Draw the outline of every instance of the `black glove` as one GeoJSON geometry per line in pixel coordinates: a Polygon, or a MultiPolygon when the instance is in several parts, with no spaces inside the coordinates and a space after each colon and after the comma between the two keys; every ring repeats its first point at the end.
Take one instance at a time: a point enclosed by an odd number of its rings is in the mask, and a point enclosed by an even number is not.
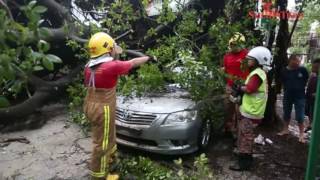
{"type": "Polygon", "coordinates": [[[239,105],[243,104],[242,103],[242,100],[243,92],[241,88],[241,85],[234,83],[231,88],[232,88],[231,97],[232,100],[231,101],[239,105]]]}
{"type": "Polygon", "coordinates": [[[232,95],[235,97],[240,96],[242,94],[241,85],[234,83],[231,88],[232,88],[232,95]]]}

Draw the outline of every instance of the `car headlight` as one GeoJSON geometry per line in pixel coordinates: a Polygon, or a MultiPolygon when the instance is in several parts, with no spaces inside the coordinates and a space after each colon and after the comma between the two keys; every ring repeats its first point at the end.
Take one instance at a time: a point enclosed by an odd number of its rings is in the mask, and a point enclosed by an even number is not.
{"type": "Polygon", "coordinates": [[[172,113],[167,116],[165,121],[164,124],[164,125],[173,124],[185,123],[193,121],[196,119],[197,112],[194,110],[190,111],[184,111],[172,113]]]}

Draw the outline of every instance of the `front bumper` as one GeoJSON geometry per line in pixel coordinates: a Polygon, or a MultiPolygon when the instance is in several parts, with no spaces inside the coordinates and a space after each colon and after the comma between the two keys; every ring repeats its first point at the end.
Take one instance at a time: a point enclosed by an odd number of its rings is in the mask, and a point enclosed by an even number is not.
{"type": "Polygon", "coordinates": [[[120,121],[116,121],[117,143],[123,145],[155,153],[171,155],[189,154],[198,150],[197,141],[200,127],[200,123],[197,121],[172,125],[161,125],[162,122],[158,120],[159,121],[155,121],[150,125],[134,125],[125,123],[120,121]]]}

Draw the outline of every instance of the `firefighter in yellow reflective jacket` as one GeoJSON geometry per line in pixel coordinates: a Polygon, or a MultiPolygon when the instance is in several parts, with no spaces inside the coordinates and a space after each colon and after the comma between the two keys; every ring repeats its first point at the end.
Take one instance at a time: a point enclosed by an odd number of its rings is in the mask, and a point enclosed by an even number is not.
{"type": "Polygon", "coordinates": [[[261,47],[256,47],[250,50],[246,58],[248,62],[248,66],[250,73],[247,78],[244,86],[237,87],[235,86],[232,88],[236,91],[239,91],[243,93],[242,102],[240,109],[241,118],[240,119],[238,129],[238,148],[239,152],[238,157],[238,161],[234,166],[230,166],[230,170],[241,171],[250,169],[253,161],[252,152],[253,151],[254,129],[261,121],[263,119],[267,101],[267,80],[266,71],[271,70],[272,57],[271,52],[267,48],[259,46],[261,47]]]}
{"type": "Polygon", "coordinates": [[[84,112],[87,118],[91,123],[92,129],[93,149],[90,167],[90,172],[92,179],[102,179],[115,180],[120,177],[116,174],[109,174],[109,165],[115,161],[116,142],[115,123],[116,95],[116,90],[117,80],[120,75],[124,75],[129,73],[129,70],[142,64],[151,59],[148,56],[136,58],[128,61],[115,60],[116,55],[122,52],[122,50],[108,34],[100,32],[93,35],[89,41],[88,47],[90,55],[90,61],[86,64],[84,72],[85,80],[85,84],[87,88],[87,94],[84,103],[84,112]]]}

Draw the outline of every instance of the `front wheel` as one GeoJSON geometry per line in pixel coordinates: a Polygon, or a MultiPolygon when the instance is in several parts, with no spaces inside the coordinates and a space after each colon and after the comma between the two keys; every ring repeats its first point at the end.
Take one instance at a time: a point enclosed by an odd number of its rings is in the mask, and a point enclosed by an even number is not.
{"type": "Polygon", "coordinates": [[[207,120],[206,120],[202,122],[201,127],[199,133],[198,140],[198,144],[199,150],[203,150],[207,148],[210,143],[211,139],[212,131],[211,121],[207,120]]]}

